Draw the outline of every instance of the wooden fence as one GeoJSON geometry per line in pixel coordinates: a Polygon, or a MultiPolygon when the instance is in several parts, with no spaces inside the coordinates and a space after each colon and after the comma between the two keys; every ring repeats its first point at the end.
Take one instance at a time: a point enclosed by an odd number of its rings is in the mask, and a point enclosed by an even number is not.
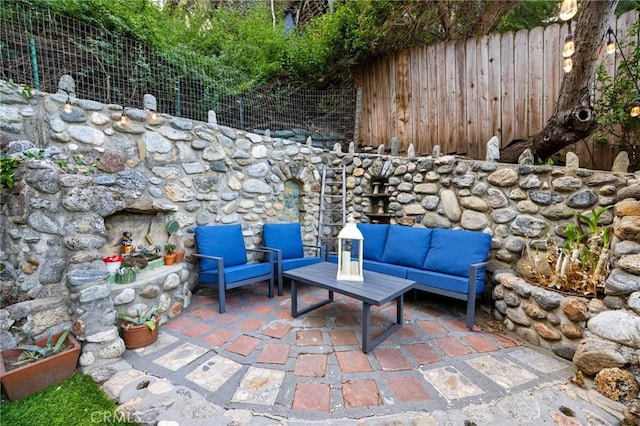
{"type": "MultiPolygon", "coordinates": [[[[567,32],[566,25],[555,24],[551,26],[474,38],[464,41],[455,41],[403,50],[392,55],[373,59],[355,74],[355,85],[362,90],[358,143],[362,146],[376,147],[383,143],[388,147],[392,137],[398,137],[401,151],[413,143],[417,154],[430,154],[436,144],[440,145],[442,153],[459,154],[478,159],[485,159],[486,143],[495,134],[503,147],[513,140],[539,132],[553,112],[563,76],[561,52],[567,32]]],[[[571,148],[580,156],[582,165],[602,169],[608,168],[617,152],[614,148],[585,141],[571,148]]],[[[638,11],[626,13],[611,24],[622,43],[633,23],[638,20],[638,11]]],[[[606,36],[603,40],[602,59],[612,74],[622,59],[618,51],[615,56],[605,57],[606,36]]]]}

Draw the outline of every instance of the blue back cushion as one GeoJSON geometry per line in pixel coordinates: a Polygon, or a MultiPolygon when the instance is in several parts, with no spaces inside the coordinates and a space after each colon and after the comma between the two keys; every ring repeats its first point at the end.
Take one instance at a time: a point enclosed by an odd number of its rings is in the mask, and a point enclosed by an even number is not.
{"type": "MultiPolygon", "coordinates": [[[[472,264],[487,261],[491,244],[491,236],[486,233],[445,229],[438,228],[433,230],[430,249],[424,262],[424,269],[444,273],[465,277],[469,277],[468,267],[472,264]]],[[[478,271],[477,278],[480,282],[484,280],[484,268],[478,271]]]]}
{"type": "MultiPolygon", "coordinates": [[[[224,258],[224,267],[247,264],[246,250],[242,233],[241,227],[238,223],[237,225],[199,226],[195,228],[195,240],[198,253],[206,255],[215,256],[224,258]]],[[[206,259],[200,259],[200,264],[201,270],[205,270],[216,269],[217,265],[214,261],[206,259]]]]}
{"type": "Polygon", "coordinates": [[[390,225],[386,243],[382,259],[382,262],[418,268],[421,268],[423,264],[431,243],[431,234],[432,230],[429,228],[417,228],[399,225],[390,225]]]}
{"type": "Polygon", "coordinates": [[[378,262],[382,261],[383,254],[389,229],[389,225],[379,224],[372,224],[358,223],[357,226],[364,238],[363,255],[364,259],[378,261],[378,262]]]}
{"type": "Polygon", "coordinates": [[[263,242],[265,247],[282,250],[282,259],[303,258],[304,254],[301,232],[301,227],[299,223],[288,223],[284,224],[263,224],[263,242]]]}

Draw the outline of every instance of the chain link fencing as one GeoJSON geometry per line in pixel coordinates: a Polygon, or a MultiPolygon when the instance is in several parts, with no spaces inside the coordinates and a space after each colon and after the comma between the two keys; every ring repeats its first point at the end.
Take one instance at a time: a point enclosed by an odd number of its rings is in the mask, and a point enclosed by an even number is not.
{"type": "Polygon", "coordinates": [[[273,137],[281,137],[303,143],[310,136],[315,147],[330,148],[337,142],[346,147],[353,138],[356,120],[356,97],[354,89],[306,90],[280,84],[244,89],[248,85],[230,68],[221,67],[216,58],[196,58],[183,50],[169,55],[160,55],[147,45],[111,32],[47,10],[29,8],[27,5],[8,1],[0,10],[0,78],[29,86],[43,92],[54,93],[58,91],[58,80],[65,74],[72,76],[76,83],[76,97],[126,107],[143,108],[143,94],[153,94],[157,99],[157,112],[207,122],[209,109],[215,111],[218,124],[263,134],[268,128],[273,137]]]}

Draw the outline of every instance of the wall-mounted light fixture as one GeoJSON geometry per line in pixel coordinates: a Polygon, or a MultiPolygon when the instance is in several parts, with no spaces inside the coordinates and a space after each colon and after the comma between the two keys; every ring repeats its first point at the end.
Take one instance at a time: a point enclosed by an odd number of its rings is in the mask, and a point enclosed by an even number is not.
{"type": "Polygon", "coordinates": [[[71,113],[73,109],[72,105],[70,101],[70,92],[65,89],[59,89],[63,91],[67,94],[67,98],[63,106],[63,108],[64,112],[69,113],[71,113]]]}
{"type": "Polygon", "coordinates": [[[631,105],[629,112],[630,116],[634,118],[640,117],[640,86],[638,82],[638,78],[634,75],[630,67],[622,49],[621,48],[615,32],[611,27],[607,31],[608,38],[607,47],[607,53],[611,54],[615,53],[615,46],[617,46],[627,71],[632,81],[636,85],[637,94],[634,100],[631,105]],[[613,44],[613,48],[609,47],[613,44]]]}

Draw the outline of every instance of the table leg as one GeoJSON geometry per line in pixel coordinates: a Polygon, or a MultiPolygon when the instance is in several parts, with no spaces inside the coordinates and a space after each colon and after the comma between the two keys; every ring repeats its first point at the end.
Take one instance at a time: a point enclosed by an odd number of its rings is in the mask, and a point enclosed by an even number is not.
{"type": "Polygon", "coordinates": [[[326,305],[334,300],[334,291],[328,291],[328,298],[310,306],[300,310],[298,310],[298,296],[297,285],[296,281],[292,279],[291,282],[291,314],[294,318],[320,307],[326,305]]]}
{"type": "Polygon", "coordinates": [[[385,330],[378,336],[371,341],[370,328],[371,305],[363,301],[363,317],[362,321],[363,325],[362,336],[362,349],[364,353],[367,353],[392,334],[397,330],[402,327],[403,321],[403,295],[401,295],[395,299],[396,303],[397,311],[396,323],[391,325],[390,327],[385,330]]]}

